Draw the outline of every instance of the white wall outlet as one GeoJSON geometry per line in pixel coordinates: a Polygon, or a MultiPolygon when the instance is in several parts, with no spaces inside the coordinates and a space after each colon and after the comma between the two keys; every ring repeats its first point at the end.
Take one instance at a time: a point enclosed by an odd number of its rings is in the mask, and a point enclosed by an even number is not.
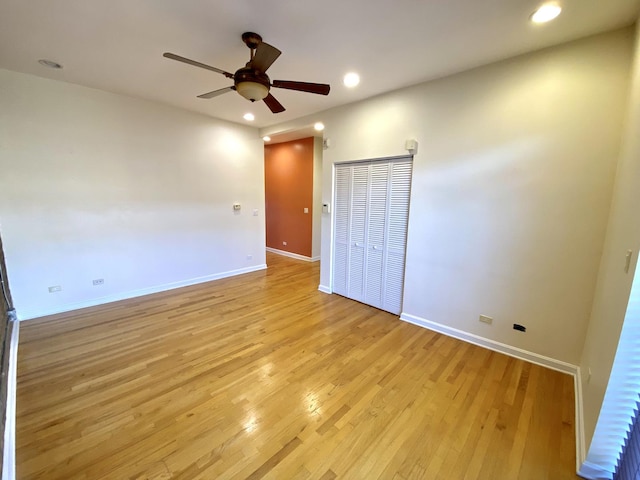
{"type": "Polygon", "coordinates": [[[104,279],[94,279],[92,283],[93,283],[94,286],[103,285],[104,283],[104,279]]]}
{"type": "Polygon", "coordinates": [[[52,286],[48,287],[49,294],[50,293],[58,292],[62,290],[61,286],[57,285],[59,286],[52,286]]]}
{"type": "Polygon", "coordinates": [[[287,246],[287,242],[285,241],[282,242],[283,246],[287,246]]]}
{"type": "Polygon", "coordinates": [[[253,216],[258,216],[258,209],[253,209],[253,216]]]}
{"type": "Polygon", "coordinates": [[[239,203],[234,203],[233,206],[233,210],[236,211],[240,211],[241,209],[241,204],[239,203]]]}
{"type": "Polygon", "coordinates": [[[479,321],[490,325],[491,323],[492,325],[493,318],[485,315],[480,315],[479,317],[479,321]]]}

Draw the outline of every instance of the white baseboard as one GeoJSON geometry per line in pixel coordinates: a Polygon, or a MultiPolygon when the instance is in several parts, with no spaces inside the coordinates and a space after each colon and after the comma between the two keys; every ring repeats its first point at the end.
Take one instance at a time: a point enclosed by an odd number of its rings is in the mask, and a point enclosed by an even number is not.
{"type": "Polygon", "coordinates": [[[300,260],[311,262],[315,262],[320,260],[321,256],[313,257],[309,257],[289,252],[272,248],[270,247],[266,247],[266,251],[280,255],[300,260]]]}
{"type": "Polygon", "coordinates": [[[586,455],[586,446],[584,426],[583,392],[582,387],[582,376],[580,367],[578,365],[576,374],[574,375],[575,409],[575,426],[574,424],[576,440],[576,470],[579,474],[582,468],[585,463],[586,455]]]}
{"type": "Polygon", "coordinates": [[[11,335],[7,379],[7,397],[5,417],[4,438],[2,470],[2,480],[15,480],[16,476],[15,455],[16,404],[17,384],[17,359],[19,339],[19,322],[14,320],[11,335]]]}
{"type": "MultiPolygon", "coordinates": [[[[575,423],[574,427],[576,438],[576,469],[579,473],[584,465],[585,453],[585,444],[582,389],[580,367],[572,364],[548,357],[460,330],[434,322],[403,312],[399,318],[409,323],[482,347],[548,368],[572,375],[574,379],[575,403],[575,423]]],[[[596,479],[601,477],[592,477],[596,479]]]]}
{"type": "Polygon", "coordinates": [[[19,311],[18,318],[20,321],[33,319],[41,317],[85,308],[137,297],[161,292],[183,287],[211,281],[256,271],[263,270],[267,268],[266,264],[259,265],[195,278],[131,291],[114,294],[85,301],[61,305],[52,309],[44,310],[26,308],[19,311]]]}
{"type": "Polygon", "coordinates": [[[320,284],[318,288],[318,290],[324,293],[328,294],[332,294],[332,291],[330,287],[320,284]]]}
{"type": "Polygon", "coordinates": [[[437,332],[455,338],[501,353],[565,373],[567,373],[575,376],[578,370],[578,366],[505,344],[483,337],[450,327],[434,322],[403,312],[399,319],[437,332]]]}

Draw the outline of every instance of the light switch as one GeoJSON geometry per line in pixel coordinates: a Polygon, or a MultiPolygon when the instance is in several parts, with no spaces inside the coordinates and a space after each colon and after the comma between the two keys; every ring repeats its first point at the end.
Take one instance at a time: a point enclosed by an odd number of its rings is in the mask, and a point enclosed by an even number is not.
{"type": "Polygon", "coordinates": [[[304,209],[304,213],[307,214],[309,213],[309,210],[306,206],[304,209]]]}
{"type": "Polygon", "coordinates": [[[330,204],[328,203],[324,203],[322,207],[322,212],[325,213],[330,213],[330,204]]]}

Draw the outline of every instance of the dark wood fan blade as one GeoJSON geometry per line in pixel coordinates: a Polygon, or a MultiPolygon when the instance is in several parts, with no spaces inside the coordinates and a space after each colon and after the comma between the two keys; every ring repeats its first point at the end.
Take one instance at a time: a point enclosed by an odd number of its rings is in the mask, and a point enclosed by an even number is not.
{"type": "Polygon", "coordinates": [[[272,112],[273,113],[279,113],[285,111],[285,109],[279,101],[269,93],[263,100],[272,112]]]}
{"type": "Polygon", "coordinates": [[[164,57],[194,66],[216,72],[224,75],[229,78],[233,78],[233,74],[217,68],[204,64],[200,62],[189,59],[166,51],[163,55],[164,57]]]}
{"type": "Polygon", "coordinates": [[[281,88],[300,91],[311,93],[324,95],[328,95],[330,90],[330,85],[326,84],[309,83],[305,82],[291,81],[274,80],[272,83],[273,87],[281,88]]]}
{"type": "Polygon", "coordinates": [[[198,98],[206,99],[210,99],[215,97],[233,90],[235,90],[235,86],[230,86],[224,88],[212,91],[204,94],[198,95],[198,98]]]}
{"type": "Polygon", "coordinates": [[[280,50],[266,43],[261,42],[257,47],[253,58],[251,62],[251,66],[256,69],[264,73],[275,61],[281,54],[280,50]]]}

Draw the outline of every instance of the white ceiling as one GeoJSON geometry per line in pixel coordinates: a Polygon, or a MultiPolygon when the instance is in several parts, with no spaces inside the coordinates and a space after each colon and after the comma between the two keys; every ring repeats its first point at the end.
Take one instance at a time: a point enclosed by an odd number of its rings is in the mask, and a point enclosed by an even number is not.
{"type": "Polygon", "coordinates": [[[540,3],[536,0],[327,0],[319,1],[297,0],[0,0],[0,67],[156,101],[239,123],[248,123],[241,116],[248,111],[255,113],[255,126],[264,127],[508,57],[634,23],[640,11],[640,0],[563,0],[563,15],[547,25],[532,25],[527,18],[540,3]],[[221,75],[161,57],[166,50],[232,72],[246,63],[250,53],[240,38],[243,31],[253,31],[284,52],[268,72],[272,79],[331,83],[332,90],[328,97],[273,88],[272,92],[288,111],[273,115],[262,102],[253,105],[234,92],[206,101],[195,96],[233,83],[221,75]],[[340,83],[343,75],[350,70],[357,71],[363,80],[358,88],[350,91],[340,83]],[[46,69],[36,62],[44,58],[64,64],[63,70],[46,69]]]}

